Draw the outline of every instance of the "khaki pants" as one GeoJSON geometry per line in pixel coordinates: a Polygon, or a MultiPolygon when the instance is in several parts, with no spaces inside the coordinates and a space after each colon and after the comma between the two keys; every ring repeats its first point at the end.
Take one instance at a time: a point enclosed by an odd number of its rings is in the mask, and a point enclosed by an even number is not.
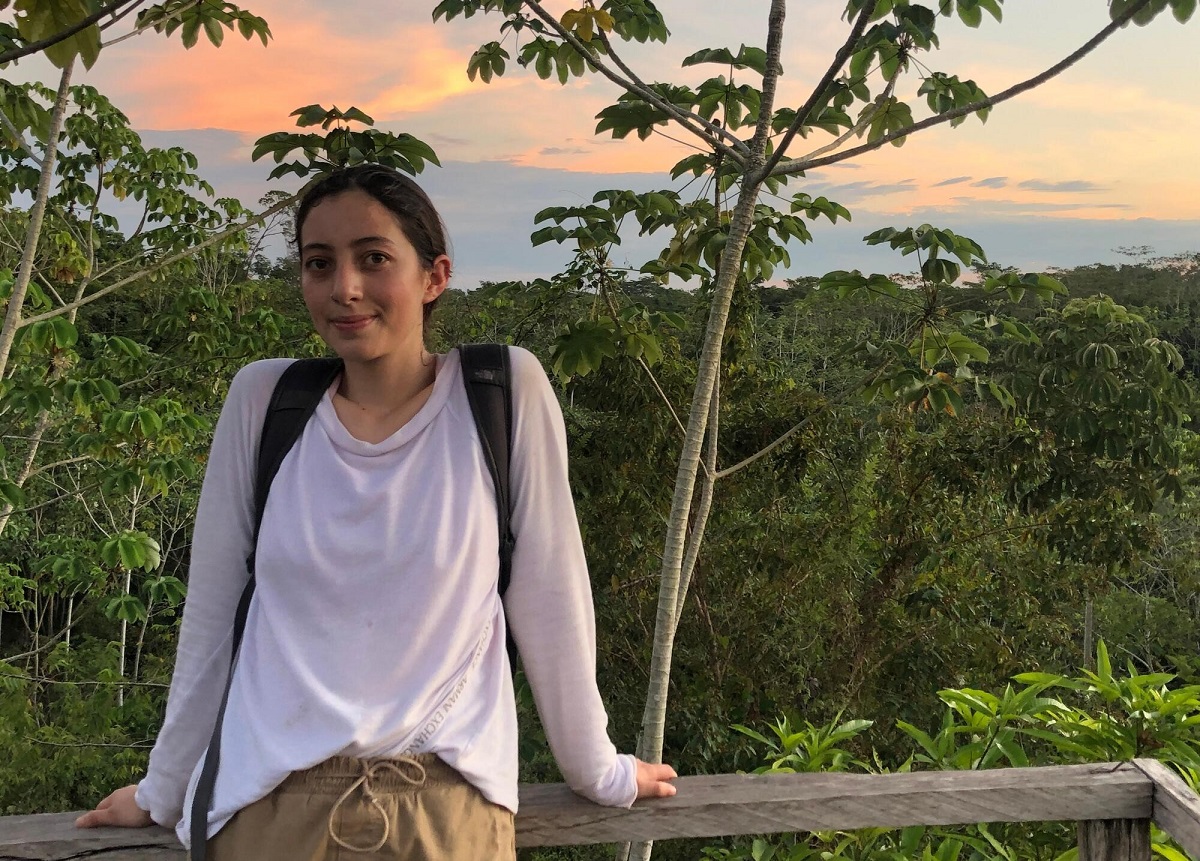
{"type": "Polygon", "coordinates": [[[515,836],[512,812],[486,800],[478,790],[433,754],[420,754],[412,758],[366,760],[338,756],[305,771],[293,773],[268,796],[239,811],[209,843],[209,858],[213,861],[359,861],[390,859],[409,861],[489,861],[515,858],[515,836]]]}

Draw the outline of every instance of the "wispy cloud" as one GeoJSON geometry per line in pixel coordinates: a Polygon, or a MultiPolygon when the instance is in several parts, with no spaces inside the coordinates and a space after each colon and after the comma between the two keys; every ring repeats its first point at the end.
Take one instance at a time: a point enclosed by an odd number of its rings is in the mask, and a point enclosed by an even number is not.
{"type": "Polygon", "coordinates": [[[971,187],[997,189],[1005,188],[1008,184],[1008,178],[1004,176],[996,176],[987,178],[971,183],[971,187]]]}
{"type": "MultiPolygon", "coordinates": [[[[989,200],[987,204],[988,211],[997,216],[1015,215],[1020,216],[1042,213],[1074,213],[1093,210],[1120,211],[1127,211],[1133,208],[1130,204],[1116,202],[1100,203],[1029,201],[1006,199],[1008,200],[989,200]]],[[[966,208],[978,206],[979,200],[971,197],[954,197],[951,202],[957,207],[966,208]]]]}
{"type": "Polygon", "coordinates": [[[1107,190],[1106,187],[1094,182],[1085,180],[1074,180],[1054,182],[1034,179],[1021,182],[1018,187],[1026,190],[1050,192],[1079,193],[1089,193],[1107,190]]]}
{"type": "Polygon", "coordinates": [[[959,184],[970,181],[973,177],[969,176],[958,176],[935,183],[932,187],[936,188],[959,184]]]}

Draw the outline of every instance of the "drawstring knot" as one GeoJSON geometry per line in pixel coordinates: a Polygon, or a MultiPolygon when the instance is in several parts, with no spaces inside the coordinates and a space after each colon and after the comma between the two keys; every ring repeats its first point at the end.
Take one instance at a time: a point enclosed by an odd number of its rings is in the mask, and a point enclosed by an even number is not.
{"type": "Polygon", "coordinates": [[[426,778],[426,771],[423,765],[413,757],[403,756],[395,759],[371,760],[362,760],[362,772],[358,777],[341,795],[331,808],[328,821],[328,833],[335,843],[349,851],[362,853],[378,851],[385,845],[390,835],[390,820],[385,809],[378,799],[374,791],[373,780],[385,772],[391,772],[407,783],[416,786],[423,784],[426,778]],[[383,834],[376,843],[370,846],[355,846],[342,840],[336,832],[334,824],[337,812],[345,801],[361,786],[362,796],[375,807],[383,821],[383,834]]]}

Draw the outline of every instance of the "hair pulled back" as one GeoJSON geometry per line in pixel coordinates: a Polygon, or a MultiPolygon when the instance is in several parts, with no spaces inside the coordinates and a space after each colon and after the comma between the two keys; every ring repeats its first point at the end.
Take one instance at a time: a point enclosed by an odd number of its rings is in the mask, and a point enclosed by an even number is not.
{"type": "MultiPolygon", "coordinates": [[[[448,255],[445,226],[435,206],[421,187],[409,177],[392,168],[375,164],[363,164],[336,170],[316,183],[301,199],[295,218],[295,242],[298,249],[302,247],[302,232],[304,223],[313,208],[327,198],[349,191],[358,190],[369,195],[392,213],[406,238],[413,246],[424,268],[431,269],[435,260],[442,255],[448,255]]],[[[426,325],[438,300],[434,299],[424,305],[423,314],[426,325]]]]}

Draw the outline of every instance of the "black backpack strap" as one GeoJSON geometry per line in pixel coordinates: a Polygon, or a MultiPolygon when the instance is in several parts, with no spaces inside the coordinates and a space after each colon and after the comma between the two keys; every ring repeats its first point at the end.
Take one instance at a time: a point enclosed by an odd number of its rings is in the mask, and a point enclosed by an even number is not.
{"type": "MultiPolygon", "coordinates": [[[[510,581],[514,539],[511,528],[511,502],[510,463],[512,428],[512,390],[508,347],[498,344],[466,344],[459,347],[464,384],[487,465],[495,486],[500,544],[499,549],[500,560],[499,593],[503,599],[510,581]]],[[[509,653],[515,667],[516,654],[510,635],[509,653]]]]}
{"type": "Polygon", "coordinates": [[[285,369],[275,387],[264,418],[257,459],[254,494],[255,511],[250,554],[246,561],[249,578],[240,598],[234,620],[230,668],[213,730],[192,800],[190,828],[191,838],[190,861],[206,861],[208,818],[220,755],[221,730],[231,688],[234,667],[238,655],[255,586],[255,555],[261,523],[271,485],[282,461],[298,439],[320,400],[343,367],[341,359],[299,359],[285,369]]]}

